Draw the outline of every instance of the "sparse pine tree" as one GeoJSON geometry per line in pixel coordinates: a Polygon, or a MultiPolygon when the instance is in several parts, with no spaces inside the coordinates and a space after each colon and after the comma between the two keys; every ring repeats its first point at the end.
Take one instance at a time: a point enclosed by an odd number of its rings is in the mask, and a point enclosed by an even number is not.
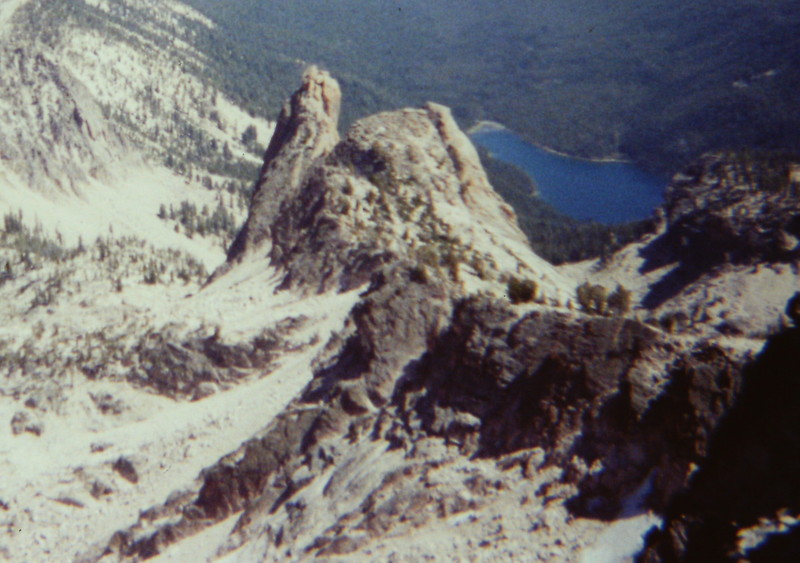
{"type": "Polygon", "coordinates": [[[602,315],[606,313],[608,293],[607,289],[605,287],[598,285],[594,285],[591,289],[591,299],[593,312],[598,315],[602,315]]]}
{"type": "Polygon", "coordinates": [[[585,282],[579,286],[576,290],[576,300],[582,311],[587,312],[587,313],[591,312],[591,284],[585,282]]]}
{"type": "Polygon", "coordinates": [[[245,129],[242,135],[241,140],[244,145],[249,148],[254,148],[258,136],[255,126],[251,125],[245,129]]]}
{"type": "Polygon", "coordinates": [[[592,285],[587,281],[576,289],[576,299],[583,312],[590,314],[602,315],[606,313],[608,302],[608,292],[605,287],[598,285],[592,285]]]}

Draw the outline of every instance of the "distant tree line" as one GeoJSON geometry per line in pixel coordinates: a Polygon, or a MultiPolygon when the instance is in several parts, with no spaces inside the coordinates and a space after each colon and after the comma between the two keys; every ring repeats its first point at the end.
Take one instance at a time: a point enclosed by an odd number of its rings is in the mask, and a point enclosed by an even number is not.
{"type": "Polygon", "coordinates": [[[195,203],[184,200],[176,208],[172,205],[166,206],[161,203],[157,216],[163,220],[175,221],[180,226],[183,233],[190,238],[196,234],[200,236],[218,236],[229,242],[237,233],[239,226],[234,216],[220,200],[212,212],[205,204],[199,209],[195,203]]]}
{"type": "Polygon", "coordinates": [[[351,119],[381,110],[433,100],[451,106],[462,126],[487,117],[507,124],[529,140],[573,155],[591,157],[628,154],[640,165],[671,174],[704,152],[738,146],[800,149],[800,70],[794,62],[800,49],[800,6],[795,0],[707,2],[612,0],[602,7],[579,0],[566,0],[547,10],[536,3],[489,0],[406,1],[401,12],[371,0],[308,0],[301,2],[187,0],[220,24],[218,30],[199,30],[197,40],[217,63],[208,72],[246,107],[273,116],[297,82],[298,68],[312,61],[328,68],[342,81],[344,127],[351,119]]]}
{"type": "Polygon", "coordinates": [[[727,153],[725,160],[729,169],[722,167],[718,168],[715,172],[724,176],[726,180],[735,184],[744,184],[756,189],[775,194],[783,193],[797,197],[800,190],[800,186],[793,176],[794,173],[800,173],[800,152],[755,150],[747,148],[727,153]]]}

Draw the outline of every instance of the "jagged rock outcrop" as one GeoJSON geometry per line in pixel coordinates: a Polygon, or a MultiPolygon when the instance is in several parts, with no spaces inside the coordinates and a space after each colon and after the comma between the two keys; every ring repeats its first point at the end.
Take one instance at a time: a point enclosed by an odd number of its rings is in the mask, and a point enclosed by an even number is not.
{"type": "Polygon", "coordinates": [[[126,556],[149,556],[185,535],[237,512],[246,510],[238,527],[242,536],[248,539],[256,522],[283,505],[297,492],[321,475],[341,457],[340,442],[343,435],[363,432],[371,425],[380,409],[389,403],[396,380],[407,366],[425,351],[429,340],[446,324],[450,308],[445,280],[417,280],[408,264],[399,264],[377,273],[363,300],[353,311],[342,333],[330,342],[311,383],[297,399],[260,434],[204,473],[202,486],[195,499],[160,509],[158,519],[179,517],[179,521],[167,526],[157,526],[154,534],[150,517],[142,519],[137,527],[114,538],[111,548],[126,556]]]}
{"type": "Polygon", "coordinates": [[[497,239],[522,240],[512,212],[491,189],[471,143],[457,128],[448,109],[432,103],[425,108],[380,114],[357,122],[323,165],[311,172],[308,184],[299,197],[289,204],[273,226],[274,238],[271,259],[287,271],[286,286],[312,283],[312,276],[318,276],[321,290],[329,286],[340,276],[342,289],[363,284],[376,266],[400,257],[427,251],[437,263],[448,254],[458,261],[471,259],[470,254],[476,252],[471,230],[481,229],[479,219],[497,229],[497,239]],[[447,217],[448,206],[459,210],[447,217]]]}
{"type": "MultiPolygon", "coordinates": [[[[218,386],[224,386],[255,372],[262,374],[268,373],[271,365],[287,348],[285,337],[304,323],[302,318],[290,318],[267,330],[247,343],[229,344],[222,342],[216,332],[210,336],[194,336],[182,340],[168,329],[146,334],[132,350],[128,363],[136,366],[129,371],[127,378],[131,384],[152,388],[161,394],[175,398],[188,396],[197,399],[213,393],[218,386]]],[[[94,378],[103,365],[94,367],[86,366],[83,373],[94,378]]]]}
{"type": "Polygon", "coordinates": [[[585,319],[555,312],[534,312],[520,316],[513,306],[487,297],[467,298],[449,312],[453,296],[447,279],[420,280],[408,264],[377,271],[372,284],[345,327],[320,360],[313,381],[296,400],[257,437],[204,473],[197,496],[164,507],[115,539],[113,550],[127,556],[150,556],[188,534],[242,511],[226,549],[236,549],[258,537],[268,560],[294,559],[285,552],[322,556],[357,552],[389,535],[431,524],[449,514],[476,510],[553,468],[561,468],[560,476],[540,484],[539,498],[558,498],[574,516],[613,519],[636,499],[636,509],[662,509],[686,484],[692,469],[706,457],[709,437],[738,394],[740,363],[733,354],[709,343],[691,348],[645,325],[624,319],[585,319]],[[455,475],[431,480],[430,471],[449,472],[445,468],[468,455],[501,468],[500,481],[477,469],[454,484],[455,475]],[[367,477],[363,464],[374,458],[375,468],[367,477]]]}
{"type": "Polygon", "coordinates": [[[409,259],[430,267],[448,268],[455,279],[461,266],[484,275],[511,268],[537,280],[543,292],[553,299],[564,299],[567,283],[553,268],[530,251],[512,210],[490,187],[474,146],[457,126],[448,108],[431,103],[422,108],[383,113],[357,121],[339,143],[336,133],[340,89],[328,74],[313,68],[305,74],[302,86],[282,111],[252,203],[249,220],[231,248],[226,270],[263,242],[272,264],[283,272],[282,289],[299,288],[305,291],[347,290],[366,283],[377,268],[398,259],[409,259]]]}
{"type": "Polygon", "coordinates": [[[641,271],[645,274],[673,263],[677,264],[668,277],[653,286],[642,302],[649,308],[657,307],[706,274],[731,266],[735,267],[781,263],[796,264],[800,258],[800,207],[798,203],[798,184],[789,164],[783,161],[780,166],[755,160],[742,162],[742,157],[735,153],[714,153],[705,156],[674,177],[666,192],[663,208],[664,232],[641,251],[645,260],[641,271]]]}
{"type": "Polygon", "coordinates": [[[646,549],[637,560],[644,563],[675,561],[705,562],[714,561],[746,561],[762,562],[795,561],[800,555],[800,482],[797,477],[800,467],[800,415],[796,406],[800,396],[800,378],[796,367],[800,356],[800,328],[792,328],[770,339],[766,347],[744,372],[740,398],[710,441],[708,457],[692,478],[690,486],[668,505],[665,527],[649,535],[646,549]]]}
{"type": "Polygon", "coordinates": [[[264,157],[264,163],[253,196],[247,221],[229,250],[229,260],[238,259],[245,253],[253,251],[265,242],[270,242],[272,224],[278,216],[282,204],[294,197],[304,184],[309,171],[317,161],[329,154],[339,140],[337,128],[341,101],[341,93],[338,83],[326,72],[312,66],[304,73],[301,86],[284,105],[277,122],[275,130],[264,157]]]}
{"type": "MultiPolygon", "coordinates": [[[[510,210],[490,188],[471,144],[455,125],[448,109],[435,105],[380,114],[356,122],[342,141],[332,144],[333,106],[324,92],[334,92],[327,75],[311,69],[285,111],[270,149],[248,223],[233,251],[227,268],[267,256],[279,275],[279,288],[305,293],[341,291],[369,285],[313,365],[313,379],[288,407],[241,447],[201,473],[197,487],[143,513],[137,524],[115,536],[104,552],[135,559],[153,556],[179,540],[236,515],[236,523],[216,555],[238,551],[239,560],[279,561],[341,556],[381,558],[392,553],[393,540],[435,528],[461,550],[486,549],[485,556],[507,559],[534,553],[542,560],[574,558],[598,522],[667,507],[708,454],[710,437],[740,393],[743,353],[710,342],[686,341],[633,319],[586,316],[557,305],[573,287],[527,248],[510,210]],[[510,303],[506,281],[518,276],[536,279],[535,304],[510,303]],[[321,121],[320,131],[313,132],[313,118],[321,121]]],[[[421,559],[441,547],[432,545],[400,552],[421,559]]]]}
{"type": "MultiPolygon", "coordinates": [[[[800,208],[797,203],[800,185],[792,184],[789,177],[776,179],[786,183],[773,186],[758,177],[760,171],[755,163],[738,163],[735,155],[714,153],[703,157],[674,178],[667,190],[664,207],[669,240],[675,245],[683,260],[708,266],[725,261],[735,263],[795,261],[800,257],[800,208]]],[[[769,175],[788,175],[792,172],[770,165],[769,175]]]]}
{"type": "Polygon", "coordinates": [[[476,297],[458,305],[450,328],[399,386],[394,401],[403,416],[406,439],[413,443],[419,432],[437,435],[459,446],[464,453],[484,457],[496,457],[537,447],[546,452],[547,463],[575,467],[567,478],[578,484],[578,494],[570,502],[576,513],[610,519],[621,510],[624,499],[650,478],[652,487],[645,504],[658,509],[685,484],[688,468],[706,455],[708,437],[738,393],[740,362],[717,346],[705,344],[686,350],[664,334],[636,321],[604,318],[578,319],[559,312],[534,312],[519,318],[509,304],[476,297]]]}

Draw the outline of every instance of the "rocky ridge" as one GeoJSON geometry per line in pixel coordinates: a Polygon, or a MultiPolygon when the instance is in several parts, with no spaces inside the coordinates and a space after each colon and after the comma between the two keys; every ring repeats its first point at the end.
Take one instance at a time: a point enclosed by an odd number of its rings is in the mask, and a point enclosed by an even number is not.
{"type": "MultiPolygon", "coordinates": [[[[308,558],[416,559],[435,555],[445,542],[453,552],[500,558],[519,556],[576,560],[590,550],[609,548],[597,538],[628,519],[640,535],[651,526],[708,455],[710,437],[741,391],[741,369],[748,357],[715,343],[674,337],[633,319],[592,317],[568,311],[561,299],[571,289],[566,280],[528,250],[509,210],[492,191],[468,142],[441,105],[386,113],[358,121],[339,143],[332,128],[339,91],[326,73],[310,68],[300,89],[285,107],[267,155],[247,226],[209,288],[244,269],[268,262],[278,275],[274,291],[304,295],[346,291],[368,284],[343,325],[312,364],[313,379],[286,409],[234,452],[202,472],[195,489],[143,513],[138,523],[84,557],[115,556],[124,559],[148,558],[179,547],[193,536],[217,538],[205,553],[228,560],[302,560],[308,558]],[[518,275],[536,280],[535,304],[509,304],[505,282],[518,275]],[[268,186],[277,187],[277,199],[268,199],[268,186]]],[[[635,540],[617,548],[630,557],[639,547],[635,540]]]]}
{"type": "Polygon", "coordinates": [[[727,336],[764,338],[786,322],[782,319],[783,307],[800,283],[800,213],[796,155],[749,155],[745,153],[729,152],[708,154],[675,176],[666,191],[664,204],[657,212],[658,231],[602,260],[561,268],[568,274],[586,277],[607,287],[620,283],[632,290],[634,305],[653,322],[698,334],[722,334],[727,336]]]}
{"type": "MultiPolygon", "coordinates": [[[[0,239],[0,294],[5,299],[0,336],[0,473],[1,557],[18,560],[171,558],[181,560],[418,560],[448,553],[473,559],[624,560],[638,551],[642,534],[665,518],[665,533],[651,535],[644,557],[665,560],[709,551],[750,556],[779,557],[798,529],[791,475],[794,430],[792,372],[794,332],[777,338],[754,364],[749,357],[796,287],[796,192],[755,189],[740,165],[725,155],[711,155],[673,181],[662,231],[593,267],[554,268],[530,251],[509,207],[493,192],[471,145],[443,106],[434,104],[367,117],[338,136],[339,87],[327,73],[311,68],[285,107],[264,161],[246,227],[211,281],[194,255],[154,248],[139,238],[113,236],[99,220],[97,241],[68,247],[43,239],[42,227],[27,227],[20,212],[6,216],[0,239]],[[585,278],[634,289],[634,315],[600,316],[574,311],[575,286],[585,278]],[[762,491],[763,502],[723,502],[742,488],[762,491]],[[672,325],[654,317],[681,313],[687,318],[672,325]],[[692,250],[712,239],[708,260],[692,250]]],[[[102,209],[122,203],[116,229],[134,215],[152,219],[132,226],[152,237],[162,230],[197,252],[198,243],[155,215],[172,179],[191,200],[215,206],[226,178],[210,172],[226,145],[245,160],[256,160],[240,135],[246,126],[264,139],[269,124],[241,113],[196,74],[204,55],[191,48],[192,31],[213,25],[179,3],[144,0],[29,1],[22,4],[15,40],[24,48],[3,61],[22,65],[26,82],[3,96],[17,104],[44,99],[45,105],[9,109],[7,130],[24,137],[0,164],[8,176],[24,176],[65,209],[78,200],[68,194],[92,185],[115,190],[102,209]],[[180,174],[146,175],[124,194],[111,175],[139,174],[167,156],[198,158],[180,174]],[[144,168],[119,168],[130,152],[141,154],[144,168]],[[53,156],[25,161],[25,146],[53,156]]],[[[93,224],[90,204],[75,215],[85,227],[93,224]]],[[[219,248],[204,263],[212,269],[223,258],[219,248]]]]}
{"type": "Polygon", "coordinates": [[[798,443],[800,424],[794,402],[800,394],[800,380],[795,369],[800,341],[800,328],[794,327],[771,338],[761,353],[744,371],[741,399],[731,409],[710,442],[706,462],[701,466],[691,484],[667,505],[664,528],[648,535],[646,548],[637,560],[643,562],[744,560],[758,562],[795,560],[800,553],[800,491],[796,477],[800,462],[798,443]]]}
{"type": "Polygon", "coordinates": [[[474,147],[456,125],[448,109],[435,104],[376,115],[356,122],[340,142],[336,130],[340,91],[328,74],[313,68],[304,75],[303,85],[282,111],[276,135],[271,141],[247,223],[230,252],[229,265],[261,246],[261,253],[285,272],[282,288],[303,288],[322,291],[332,288],[344,290],[363,285],[378,266],[402,259],[418,263],[421,267],[446,268],[455,281],[461,271],[486,281],[511,268],[517,275],[534,278],[541,290],[541,300],[565,301],[572,284],[530,250],[509,206],[491,189],[474,147]]]}

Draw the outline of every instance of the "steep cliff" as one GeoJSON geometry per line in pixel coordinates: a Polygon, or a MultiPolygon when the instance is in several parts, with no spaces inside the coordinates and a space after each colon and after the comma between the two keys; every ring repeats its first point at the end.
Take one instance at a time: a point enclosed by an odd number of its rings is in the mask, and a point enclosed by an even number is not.
{"type": "Polygon", "coordinates": [[[265,163],[254,195],[248,221],[231,248],[228,263],[217,276],[254,254],[269,257],[269,263],[284,272],[281,288],[298,288],[305,291],[347,290],[366,283],[377,268],[397,260],[409,260],[422,268],[447,269],[455,282],[495,284],[503,271],[534,279],[541,290],[541,299],[565,302],[573,284],[531,251],[510,207],[491,189],[474,147],[456,125],[448,108],[431,103],[424,107],[384,113],[357,121],[340,142],[336,130],[340,89],[327,73],[312,68],[305,74],[301,88],[284,107],[276,131],[265,156],[265,163]]]}
{"type": "Polygon", "coordinates": [[[264,162],[253,196],[247,221],[229,250],[229,260],[238,258],[246,252],[254,252],[258,246],[271,240],[270,228],[280,212],[282,204],[295,197],[305,181],[308,172],[315,162],[329,154],[339,139],[337,127],[341,100],[341,95],[338,83],[326,72],[311,66],[304,74],[301,86],[283,107],[265,155],[264,162]]]}

